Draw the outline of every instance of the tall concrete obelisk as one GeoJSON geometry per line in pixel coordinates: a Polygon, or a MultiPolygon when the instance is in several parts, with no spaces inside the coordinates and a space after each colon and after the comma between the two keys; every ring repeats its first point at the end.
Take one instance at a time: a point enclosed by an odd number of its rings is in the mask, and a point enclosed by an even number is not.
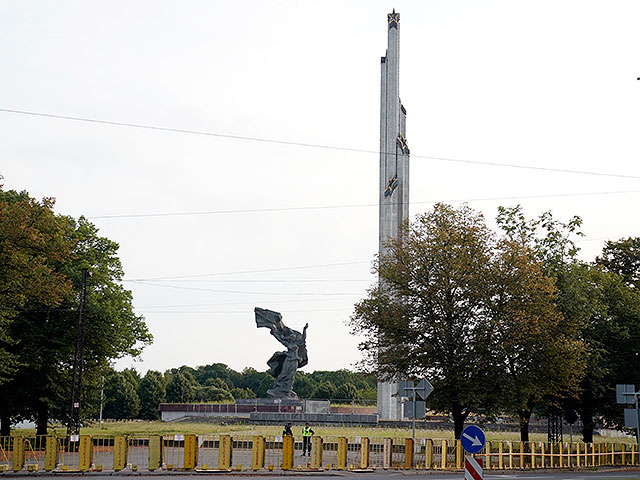
{"type": "MultiPolygon", "coordinates": [[[[409,151],[406,138],[406,111],[399,98],[399,14],[394,11],[387,15],[388,23],[388,45],[386,55],[381,58],[381,98],[380,131],[379,244],[379,253],[384,254],[384,241],[398,236],[400,226],[409,216],[409,151]]],[[[402,420],[402,405],[397,395],[397,382],[377,382],[377,407],[379,419],[388,420],[402,420]]]]}

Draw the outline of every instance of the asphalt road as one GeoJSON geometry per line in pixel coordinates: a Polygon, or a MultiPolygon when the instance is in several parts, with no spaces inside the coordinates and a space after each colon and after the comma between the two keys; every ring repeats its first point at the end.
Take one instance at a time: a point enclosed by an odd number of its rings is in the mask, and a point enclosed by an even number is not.
{"type": "MultiPolygon", "coordinates": [[[[78,476],[107,476],[111,479],[126,479],[131,480],[131,476],[145,476],[152,477],[156,480],[181,480],[196,480],[205,476],[222,476],[226,479],[240,480],[244,477],[261,478],[286,477],[291,480],[298,479],[308,479],[312,477],[316,479],[335,479],[339,477],[359,478],[375,480],[398,477],[422,477],[426,480],[463,480],[463,472],[440,472],[413,470],[404,471],[400,470],[377,470],[373,472],[359,472],[340,471],[299,473],[301,472],[248,472],[239,474],[235,473],[201,473],[197,474],[176,472],[170,474],[149,472],[113,473],[65,474],[47,474],[43,472],[33,473],[22,472],[17,474],[9,473],[0,474],[0,478],[18,477],[25,478],[52,476],[62,480],[78,480],[78,476]]],[[[528,471],[503,472],[497,473],[485,473],[484,480],[618,480],[635,479],[640,480],[640,468],[626,468],[622,469],[604,468],[597,471],[584,470],[574,471],[565,470],[532,472],[528,471]]]]}

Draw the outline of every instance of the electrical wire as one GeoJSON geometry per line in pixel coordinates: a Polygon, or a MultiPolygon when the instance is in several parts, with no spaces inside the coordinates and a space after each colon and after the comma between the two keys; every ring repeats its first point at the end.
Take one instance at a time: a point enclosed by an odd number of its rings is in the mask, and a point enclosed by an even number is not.
{"type": "Polygon", "coordinates": [[[194,287],[188,287],[172,285],[152,283],[148,282],[137,281],[133,284],[177,289],[184,290],[204,291],[209,292],[235,294],[260,295],[271,295],[294,296],[355,296],[362,295],[363,292],[351,292],[347,293],[343,292],[330,293],[320,292],[305,293],[301,292],[286,293],[278,292],[260,292],[244,291],[226,290],[210,289],[194,287]]]}
{"type": "MultiPolygon", "coordinates": [[[[144,311],[136,310],[136,313],[145,314],[181,314],[236,314],[251,315],[254,313],[250,310],[245,310],[237,311],[239,310],[221,311],[144,311]]],[[[329,312],[346,311],[352,311],[353,308],[339,308],[335,309],[313,309],[291,310],[287,310],[286,314],[295,313],[329,312]]]]}
{"type": "MultiPolygon", "coordinates": [[[[178,304],[141,306],[135,307],[137,309],[164,308],[172,308],[214,306],[246,305],[255,306],[255,302],[219,302],[215,303],[182,304],[178,304]]],[[[297,303],[324,302],[334,302],[345,301],[345,299],[326,298],[315,299],[285,300],[277,300],[269,301],[269,304],[297,303]]]]}
{"type": "MultiPolygon", "coordinates": [[[[171,279],[166,281],[192,283],[356,283],[371,282],[373,279],[325,279],[311,280],[307,279],[299,280],[285,280],[281,279],[269,280],[261,280],[249,279],[245,280],[231,279],[217,280],[219,279],[205,279],[201,280],[189,279],[171,279]]],[[[165,281],[163,280],[155,280],[154,282],[165,281]]]]}
{"type": "Polygon", "coordinates": [[[262,269],[238,271],[206,273],[202,274],[183,275],[173,276],[151,277],[132,279],[126,279],[122,281],[135,282],[174,279],[191,278],[241,274],[270,272],[320,268],[342,266],[371,263],[371,260],[364,260],[360,261],[342,262],[297,266],[262,269]]]}
{"type": "MultiPolygon", "coordinates": [[[[227,214],[252,213],[280,212],[287,211],[306,211],[332,209],[340,209],[370,207],[378,207],[379,203],[368,203],[364,204],[323,205],[319,206],[248,209],[220,210],[210,211],[196,211],[176,212],[129,214],[102,215],[88,216],[87,219],[143,218],[144,217],[160,217],[227,214]]],[[[581,196],[603,195],[640,193],[640,190],[627,190],[625,191],[587,192],[577,193],[551,194],[522,196],[494,197],[481,197],[477,198],[434,200],[414,202],[406,202],[411,205],[426,204],[433,204],[439,202],[450,203],[459,202],[495,201],[551,198],[581,196]]],[[[398,202],[390,205],[397,205],[404,204],[404,202],[398,202]]]]}
{"type": "MultiPolygon", "coordinates": [[[[221,138],[302,147],[370,154],[379,154],[384,152],[365,149],[310,143],[290,141],[256,137],[226,134],[177,128],[164,127],[126,122],[121,122],[46,113],[3,108],[0,108],[1,112],[66,120],[90,123],[169,132],[221,138]]],[[[413,154],[411,157],[438,161],[521,169],[533,170],[549,172],[599,176],[635,179],[640,179],[640,176],[600,172],[586,171],[504,163],[469,160],[435,156],[417,155],[413,154]]]]}

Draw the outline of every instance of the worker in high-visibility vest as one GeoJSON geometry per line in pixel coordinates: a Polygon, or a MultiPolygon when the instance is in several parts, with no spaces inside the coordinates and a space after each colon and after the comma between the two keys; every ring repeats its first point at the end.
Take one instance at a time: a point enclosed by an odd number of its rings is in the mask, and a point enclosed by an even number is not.
{"type": "Polygon", "coordinates": [[[315,433],[310,427],[309,423],[305,423],[305,425],[302,429],[303,443],[303,451],[302,456],[305,456],[305,453],[308,452],[309,457],[311,453],[311,436],[315,433]]]}

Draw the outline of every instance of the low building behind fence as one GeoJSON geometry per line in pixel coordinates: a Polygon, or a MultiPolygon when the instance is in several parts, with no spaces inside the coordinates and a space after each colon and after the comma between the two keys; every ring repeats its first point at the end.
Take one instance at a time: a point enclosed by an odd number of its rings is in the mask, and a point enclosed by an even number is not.
{"type": "MultiPolygon", "coordinates": [[[[293,437],[267,436],[195,435],[185,434],[168,436],[151,435],[109,436],[20,436],[0,437],[0,472],[37,471],[71,472],[130,471],[185,471],[330,470],[348,470],[361,471],[380,469],[417,470],[463,470],[464,455],[460,442],[426,438],[374,438],[363,437],[312,436],[312,450],[310,456],[302,456],[302,441],[293,437]]],[[[485,469],[550,469],[593,467],[608,465],[638,465],[637,444],[605,443],[592,444],[494,441],[487,443],[484,449],[474,456],[483,459],[485,469]]]]}

